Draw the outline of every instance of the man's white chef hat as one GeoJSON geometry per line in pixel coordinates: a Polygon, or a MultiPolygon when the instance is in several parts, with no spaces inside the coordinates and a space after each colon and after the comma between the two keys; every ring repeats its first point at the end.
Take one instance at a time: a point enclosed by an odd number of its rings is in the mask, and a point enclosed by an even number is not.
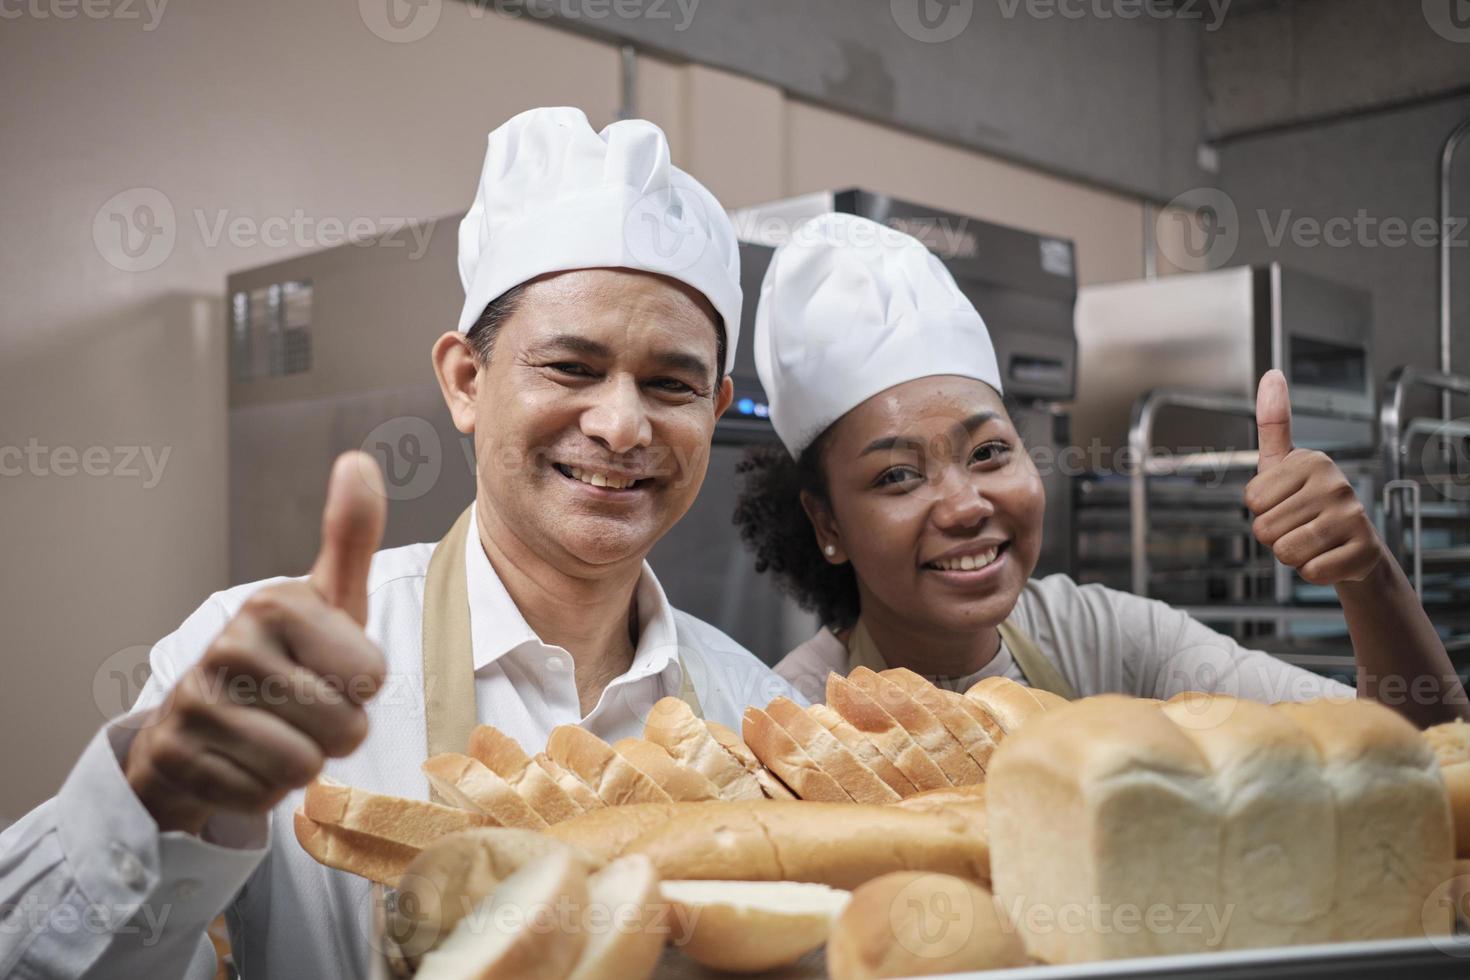
{"type": "Polygon", "coordinates": [[[928,376],[953,375],[974,378],[1002,392],[997,358],[986,324],[939,259],[915,238],[862,217],[829,212],[802,225],[775,252],[763,281],[755,322],[755,360],[777,434],[794,459],[837,419],[869,398],[895,385],[928,376]]]}
{"type": "Polygon", "coordinates": [[[562,107],[533,109],[517,115],[489,134],[486,158],[474,201],[459,227],[459,271],[466,295],[458,330],[468,332],[489,302],[516,285],[546,273],[588,268],[622,267],[667,275],[701,292],[722,318],[726,339],[726,371],[733,366],[741,319],[742,300],[736,234],[723,208],[706,188],[671,163],[667,138],[657,126],[645,120],[622,120],[595,133],[581,109],[562,107]]]}

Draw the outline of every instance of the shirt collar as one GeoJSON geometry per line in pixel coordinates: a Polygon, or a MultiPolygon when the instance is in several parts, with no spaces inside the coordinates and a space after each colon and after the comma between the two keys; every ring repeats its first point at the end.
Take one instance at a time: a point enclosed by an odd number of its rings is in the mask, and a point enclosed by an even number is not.
{"type": "MultiPolygon", "coordinates": [[[[478,536],[477,516],[472,506],[465,553],[474,671],[478,671],[508,653],[529,644],[549,650],[557,649],[544,644],[522,615],[489,561],[478,536]]],[[[639,677],[662,672],[679,663],[677,630],[672,607],[650,566],[644,561],[635,594],[635,604],[639,625],[639,639],[631,666],[625,677],[639,677]]]]}

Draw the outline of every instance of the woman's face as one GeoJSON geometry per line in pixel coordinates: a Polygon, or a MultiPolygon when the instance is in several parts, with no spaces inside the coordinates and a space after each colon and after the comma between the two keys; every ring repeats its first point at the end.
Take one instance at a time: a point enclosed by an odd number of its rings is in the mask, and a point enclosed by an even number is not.
{"type": "Polygon", "coordinates": [[[822,461],[828,484],[830,511],[812,498],[803,501],[816,527],[820,546],[834,545],[833,562],[852,561],[866,614],[877,604],[883,612],[918,627],[960,631],[998,624],[1009,615],[1038,560],[1045,502],[1042,482],[996,391],[982,382],[953,375],[918,379],[883,391],[844,415],[829,432],[822,461]]]}

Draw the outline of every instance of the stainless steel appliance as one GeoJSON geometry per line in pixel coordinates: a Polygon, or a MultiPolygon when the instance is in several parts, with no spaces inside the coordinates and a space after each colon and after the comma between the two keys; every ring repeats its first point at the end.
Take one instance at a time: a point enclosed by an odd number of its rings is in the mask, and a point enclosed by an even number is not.
{"type": "MultiPolygon", "coordinates": [[[[1019,404],[1014,420],[1027,447],[1039,461],[1057,460],[1069,443],[1067,406],[1075,391],[1077,344],[1072,322],[1077,293],[1074,248],[1070,241],[1036,234],[859,189],[815,193],[738,210],[731,215],[742,237],[765,245],[778,246],[806,220],[826,212],[854,213],[913,235],[939,256],[989,326],[1002,372],[1005,392],[1019,404]]],[[[1072,570],[1072,497],[1069,473],[1060,465],[1039,465],[1048,499],[1038,575],[1072,570]]]]}

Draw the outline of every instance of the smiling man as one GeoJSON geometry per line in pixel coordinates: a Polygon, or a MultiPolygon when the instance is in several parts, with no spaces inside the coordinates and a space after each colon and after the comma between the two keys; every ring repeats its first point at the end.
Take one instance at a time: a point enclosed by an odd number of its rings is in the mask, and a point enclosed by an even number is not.
{"type": "Polygon", "coordinates": [[[647,121],[623,121],[596,133],[575,108],[524,112],[492,133],[477,196],[460,229],[460,271],[467,297],[459,325],[433,345],[433,365],[456,426],[475,440],[478,496],[441,542],[377,552],[386,515],[380,474],[362,453],[339,459],[329,482],[321,551],[309,577],[248,584],[214,595],[151,654],[152,676],[132,714],[102,729],[56,796],[0,836],[0,976],[213,977],[214,955],[204,929],[224,909],[243,978],[368,976],[371,898],[367,881],[318,866],[290,835],[302,787],[321,771],[364,789],[421,799],[429,794],[420,766],[431,754],[463,750],[475,723],[492,723],[534,754],[557,724],[579,724],[610,741],[640,733],[648,710],[663,696],[680,697],[704,717],[738,728],[743,707],[796,693],[732,639],[671,607],[644,557],[692,504],[703,479],[715,423],[733,396],[729,372],[741,319],[738,254],[733,228],[710,192],[671,165],[665,136],[647,121]]]}

